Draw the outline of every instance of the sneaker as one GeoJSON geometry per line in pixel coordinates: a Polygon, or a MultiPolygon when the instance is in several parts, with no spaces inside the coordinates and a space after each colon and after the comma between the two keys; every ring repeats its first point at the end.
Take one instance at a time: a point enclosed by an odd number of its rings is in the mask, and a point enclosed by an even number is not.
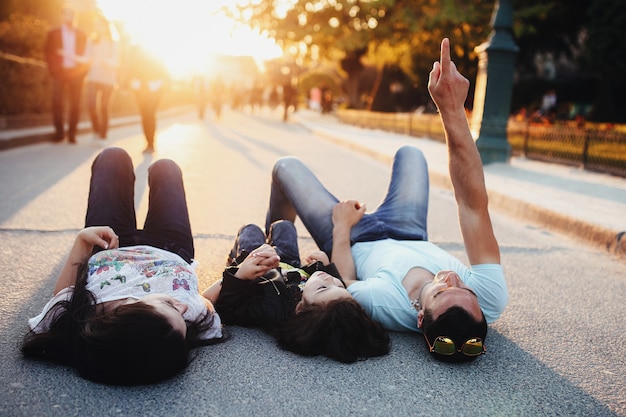
{"type": "Polygon", "coordinates": [[[94,147],[99,148],[103,148],[104,146],[103,142],[98,135],[94,133],[92,136],[91,143],[94,147]]]}

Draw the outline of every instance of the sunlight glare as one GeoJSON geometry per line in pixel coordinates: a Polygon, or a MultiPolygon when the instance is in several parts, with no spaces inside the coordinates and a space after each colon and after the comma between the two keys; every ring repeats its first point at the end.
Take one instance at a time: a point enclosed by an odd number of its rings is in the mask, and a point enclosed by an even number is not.
{"type": "Polygon", "coordinates": [[[245,25],[240,24],[228,18],[220,8],[226,6],[245,5],[252,0],[179,0],[175,1],[131,0],[98,0],[99,6],[105,16],[111,20],[121,22],[126,30],[132,37],[134,42],[139,43],[162,60],[172,75],[177,78],[187,77],[197,73],[208,73],[215,65],[215,55],[243,55],[252,56],[257,63],[282,56],[282,51],[273,40],[245,25]]]}

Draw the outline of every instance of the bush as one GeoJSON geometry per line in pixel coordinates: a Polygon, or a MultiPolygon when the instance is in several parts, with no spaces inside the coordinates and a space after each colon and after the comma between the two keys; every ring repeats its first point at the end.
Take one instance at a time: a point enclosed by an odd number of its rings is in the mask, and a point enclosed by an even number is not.
{"type": "Polygon", "coordinates": [[[15,115],[20,114],[43,113],[48,112],[50,108],[49,75],[46,68],[41,66],[25,64],[4,59],[0,61],[0,79],[3,81],[0,84],[0,115],[15,115]]]}
{"type": "Polygon", "coordinates": [[[46,22],[32,16],[15,13],[8,20],[0,22],[0,81],[0,115],[9,115],[47,112],[50,106],[48,73],[43,58],[43,46],[49,26],[46,22]]]}

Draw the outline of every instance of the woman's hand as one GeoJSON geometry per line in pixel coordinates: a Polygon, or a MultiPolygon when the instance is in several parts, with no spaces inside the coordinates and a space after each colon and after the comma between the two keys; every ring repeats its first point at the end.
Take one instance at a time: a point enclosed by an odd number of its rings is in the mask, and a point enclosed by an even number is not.
{"type": "Polygon", "coordinates": [[[76,239],[87,246],[90,246],[91,251],[93,247],[98,246],[104,249],[114,249],[119,247],[119,239],[111,227],[105,226],[92,226],[84,229],[79,232],[76,239]]]}
{"type": "Polygon", "coordinates": [[[251,252],[241,264],[239,264],[238,269],[234,276],[239,279],[250,280],[257,278],[263,275],[273,268],[277,268],[279,264],[280,258],[273,247],[267,244],[264,244],[251,252]]]}
{"type": "Polygon", "coordinates": [[[318,261],[322,262],[324,266],[329,265],[330,261],[326,253],[322,251],[315,251],[307,256],[305,260],[305,264],[310,264],[314,263],[318,261]]]}
{"type": "Polygon", "coordinates": [[[105,249],[113,249],[119,247],[119,239],[111,227],[105,226],[95,226],[93,227],[88,227],[80,231],[75,239],[74,244],[57,280],[54,291],[54,295],[64,288],[74,285],[76,281],[78,265],[92,252],[94,247],[98,246],[105,249]]]}

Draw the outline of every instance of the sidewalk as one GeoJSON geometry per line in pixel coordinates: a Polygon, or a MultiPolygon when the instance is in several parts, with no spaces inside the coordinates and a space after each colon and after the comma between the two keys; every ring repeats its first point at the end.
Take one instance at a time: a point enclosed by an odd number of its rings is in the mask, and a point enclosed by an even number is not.
{"type": "MultiPolygon", "coordinates": [[[[549,229],[579,238],[619,255],[626,256],[626,179],[587,171],[577,168],[531,160],[520,157],[512,157],[509,163],[493,163],[485,166],[485,178],[491,205],[510,214],[549,229]]],[[[335,117],[306,110],[300,110],[291,116],[293,120],[319,135],[343,145],[368,154],[387,163],[391,163],[395,151],[401,146],[409,144],[419,147],[424,153],[428,162],[431,183],[437,186],[451,188],[448,171],[447,151],[444,143],[425,138],[419,138],[376,130],[365,129],[340,123],[335,117]]]]}
{"type": "MultiPolygon", "coordinates": [[[[54,129],[51,123],[45,125],[25,128],[11,129],[0,129],[0,151],[16,147],[51,141],[54,133],[54,129]]],[[[140,115],[131,115],[132,116],[110,118],[110,128],[137,123],[140,123],[140,115]]],[[[192,107],[187,106],[185,107],[175,107],[170,109],[159,111],[159,115],[173,115],[178,113],[191,111],[192,107]]],[[[78,125],[78,134],[88,133],[91,132],[91,123],[87,120],[81,120],[78,125]]]]}
{"type": "MultiPolygon", "coordinates": [[[[485,166],[485,178],[491,205],[512,215],[546,228],[570,235],[598,246],[610,252],[626,257],[626,179],[566,166],[512,157],[509,163],[493,163],[485,166]]],[[[428,162],[431,184],[451,189],[447,165],[447,152],[444,143],[433,140],[340,124],[334,116],[302,109],[291,115],[291,119],[318,135],[342,145],[367,154],[386,163],[391,163],[395,151],[401,146],[409,144],[419,147],[425,154],[428,162]]],[[[0,130],[0,151],[14,147],[49,141],[53,132],[52,126],[0,130]]],[[[111,119],[111,127],[141,122],[138,116],[111,119]]],[[[175,114],[192,110],[187,108],[173,108],[160,113],[175,114]]],[[[79,133],[89,132],[89,122],[80,122],[79,133]]]]}

